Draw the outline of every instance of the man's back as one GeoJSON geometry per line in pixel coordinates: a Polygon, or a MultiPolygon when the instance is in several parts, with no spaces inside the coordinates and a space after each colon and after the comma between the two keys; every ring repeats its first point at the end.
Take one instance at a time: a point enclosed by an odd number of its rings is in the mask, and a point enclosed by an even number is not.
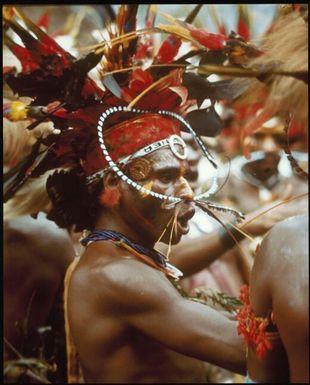
{"type": "MultiPolygon", "coordinates": [[[[73,259],[74,251],[71,241],[66,231],[60,229],[52,222],[46,219],[44,213],[39,213],[37,220],[28,216],[24,216],[4,221],[4,335],[9,344],[26,357],[37,357],[42,342],[37,332],[38,328],[44,326],[52,326],[53,337],[52,346],[48,347],[44,354],[54,354],[56,334],[63,339],[62,281],[67,267],[73,259]]],[[[9,346],[5,344],[5,359],[17,358],[15,354],[9,346]]]]}
{"type": "Polygon", "coordinates": [[[266,316],[269,311],[273,311],[274,318],[281,340],[273,340],[272,345],[272,350],[268,352],[265,358],[261,361],[256,358],[251,350],[249,357],[249,376],[255,380],[266,382],[276,380],[295,382],[309,382],[309,352],[308,348],[309,328],[309,300],[308,295],[309,291],[308,216],[304,215],[289,218],[275,225],[263,242],[252,272],[250,298],[253,309],[256,316],[266,316]]]}

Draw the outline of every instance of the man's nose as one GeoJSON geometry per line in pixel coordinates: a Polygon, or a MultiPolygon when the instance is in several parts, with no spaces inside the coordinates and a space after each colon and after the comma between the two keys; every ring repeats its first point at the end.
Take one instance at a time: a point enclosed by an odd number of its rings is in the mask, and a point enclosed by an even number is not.
{"type": "Polygon", "coordinates": [[[269,135],[265,137],[262,144],[262,150],[266,152],[277,152],[279,150],[277,145],[275,141],[271,135],[269,135]]]}
{"type": "Polygon", "coordinates": [[[184,177],[180,177],[177,183],[176,190],[176,196],[180,198],[185,201],[192,201],[194,197],[194,195],[193,191],[190,186],[188,182],[184,177]]]}

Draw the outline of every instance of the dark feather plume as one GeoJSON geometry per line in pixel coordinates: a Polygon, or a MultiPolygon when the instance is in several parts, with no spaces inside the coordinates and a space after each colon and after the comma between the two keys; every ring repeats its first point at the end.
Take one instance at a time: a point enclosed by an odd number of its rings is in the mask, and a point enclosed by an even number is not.
{"type": "Polygon", "coordinates": [[[33,171],[39,163],[43,160],[47,153],[48,147],[42,151],[40,139],[33,146],[30,154],[21,161],[12,169],[8,173],[4,175],[4,184],[3,189],[4,193],[3,198],[4,203],[8,201],[15,194],[18,189],[24,185],[24,184],[32,174],[33,171]]]}
{"type": "Polygon", "coordinates": [[[220,117],[217,113],[213,106],[211,106],[205,109],[199,109],[191,111],[187,116],[187,120],[195,131],[197,135],[202,136],[214,137],[220,134],[221,130],[224,126],[224,124],[220,117]]]}

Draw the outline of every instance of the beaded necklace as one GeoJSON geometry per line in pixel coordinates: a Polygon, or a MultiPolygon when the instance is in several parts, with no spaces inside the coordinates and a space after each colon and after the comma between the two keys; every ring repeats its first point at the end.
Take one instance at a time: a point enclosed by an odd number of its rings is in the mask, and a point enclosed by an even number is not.
{"type": "Polygon", "coordinates": [[[183,274],[180,270],[175,267],[168,262],[165,256],[154,249],[147,248],[132,241],[122,234],[116,231],[104,229],[101,230],[96,230],[91,233],[81,240],[81,244],[86,247],[92,242],[96,241],[107,240],[112,241],[119,246],[124,248],[132,253],[133,255],[142,260],[146,263],[164,272],[168,275],[178,280],[183,274]],[[151,258],[151,261],[145,258],[146,257],[151,258]],[[149,263],[152,261],[153,263],[149,263]]]}

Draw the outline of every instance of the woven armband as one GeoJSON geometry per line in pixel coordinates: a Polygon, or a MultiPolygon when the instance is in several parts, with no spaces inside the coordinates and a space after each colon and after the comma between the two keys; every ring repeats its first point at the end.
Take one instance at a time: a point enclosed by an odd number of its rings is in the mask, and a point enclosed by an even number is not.
{"type": "Polygon", "coordinates": [[[236,245],[236,241],[234,239],[235,238],[237,241],[241,241],[244,237],[244,235],[233,227],[233,226],[229,224],[225,226],[230,230],[231,234],[227,231],[223,226],[219,231],[219,236],[221,244],[226,248],[224,249],[229,249],[236,245]],[[233,238],[231,235],[232,234],[235,237],[233,238]]]}

